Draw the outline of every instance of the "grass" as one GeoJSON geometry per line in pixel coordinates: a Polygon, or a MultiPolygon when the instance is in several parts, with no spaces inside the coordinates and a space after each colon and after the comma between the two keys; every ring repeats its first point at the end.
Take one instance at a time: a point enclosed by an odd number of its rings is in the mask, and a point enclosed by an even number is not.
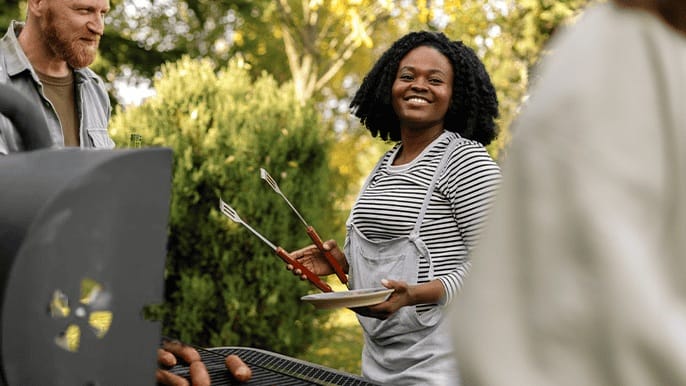
{"type": "MultiPolygon", "coordinates": [[[[338,370],[354,374],[361,374],[361,353],[363,344],[362,329],[359,324],[354,312],[346,308],[342,308],[335,311],[324,327],[325,332],[320,340],[313,342],[309,350],[302,355],[300,359],[304,360],[338,370]]],[[[335,291],[345,290],[345,287],[341,284],[329,283],[335,291]]]]}

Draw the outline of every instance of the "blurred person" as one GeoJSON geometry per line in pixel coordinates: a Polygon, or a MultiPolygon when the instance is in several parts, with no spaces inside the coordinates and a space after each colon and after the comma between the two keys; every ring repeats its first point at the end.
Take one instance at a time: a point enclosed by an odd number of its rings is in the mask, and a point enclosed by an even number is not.
{"type": "Polygon", "coordinates": [[[686,4],[683,0],[623,1],[592,4],[575,24],[553,37],[550,55],[543,60],[538,78],[513,131],[513,141],[503,164],[504,179],[486,230],[474,256],[471,277],[450,312],[459,369],[466,385],[686,385],[686,208],[686,108],[686,4]]]}
{"type": "MultiPolygon", "coordinates": [[[[100,39],[104,31],[104,18],[109,8],[109,0],[29,0],[27,6],[27,17],[25,23],[12,21],[5,35],[0,41],[0,83],[10,84],[36,105],[40,106],[55,147],[72,146],[86,148],[113,148],[114,144],[106,131],[111,111],[110,101],[103,82],[94,72],[87,68],[95,59],[100,39]]],[[[0,155],[25,149],[21,136],[9,119],[0,115],[0,155]]]]}
{"type": "MultiPolygon", "coordinates": [[[[344,252],[331,240],[324,243],[350,276],[351,289],[388,288],[395,289],[388,300],[380,304],[355,310],[363,328],[364,344],[361,363],[363,376],[380,383],[395,385],[453,385],[459,383],[450,337],[443,324],[445,306],[456,296],[469,270],[469,255],[474,246],[500,180],[500,170],[484,147],[496,137],[497,97],[489,76],[474,51],[461,42],[451,41],[443,34],[431,32],[412,32],[400,38],[383,54],[366,76],[351,103],[352,110],[373,136],[396,142],[395,146],[383,155],[363,186],[349,216],[344,252]]],[[[318,275],[328,275],[334,273],[320,251],[313,244],[291,254],[318,275]]]]}

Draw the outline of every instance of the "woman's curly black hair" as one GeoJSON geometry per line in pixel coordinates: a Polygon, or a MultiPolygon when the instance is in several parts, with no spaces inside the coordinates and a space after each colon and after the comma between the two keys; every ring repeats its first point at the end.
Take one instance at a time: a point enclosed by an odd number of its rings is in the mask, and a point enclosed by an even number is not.
{"type": "Polygon", "coordinates": [[[435,48],[451,62],[454,74],[452,99],[444,120],[444,130],[456,132],[463,137],[477,141],[484,145],[488,144],[497,136],[498,130],[494,120],[498,115],[498,103],[496,93],[486,69],[473,50],[459,41],[451,41],[443,33],[420,31],[407,34],[399,39],[384,53],[365,77],[350,105],[353,112],[373,135],[394,141],[400,141],[400,131],[399,122],[391,102],[391,91],[401,59],[410,51],[420,46],[427,46],[435,48]]]}

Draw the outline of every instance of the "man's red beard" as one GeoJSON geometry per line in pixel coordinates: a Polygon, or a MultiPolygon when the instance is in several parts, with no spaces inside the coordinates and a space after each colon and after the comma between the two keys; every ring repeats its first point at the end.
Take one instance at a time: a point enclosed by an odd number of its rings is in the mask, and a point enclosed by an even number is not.
{"type": "Polygon", "coordinates": [[[48,9],[40,24],[47,43],[56,56],[68,63],[73,68],[81,68],[86,67],[94,61],[97,52],[100,36],[92,33],[86,30],[87,35],[85,36],[80,32],[73,32],[71,33],[60,30],[55,22],[55,17],[52,10],[48,9]],[[91,40],[83,40],[84,37],[91,40]]]}

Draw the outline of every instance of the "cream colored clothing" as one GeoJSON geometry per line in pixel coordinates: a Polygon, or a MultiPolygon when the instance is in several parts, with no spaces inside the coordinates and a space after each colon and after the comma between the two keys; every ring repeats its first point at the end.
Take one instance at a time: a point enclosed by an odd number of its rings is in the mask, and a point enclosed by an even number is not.
{"type": "Polygon", "coordinates": [[[654,15],[605,3],[589,8],[578,22],[553,40],[551,53],[542,66],[539,80],[513,131],[514,140],[503,165],[504,181],[486,231],[473,257],[473,269],[461,294],[452,302],[451,324],[464,385],[550,386],[631,385],[686,385],[686,204],[686,64],[686,36],[676,33],[654,15]]]}

